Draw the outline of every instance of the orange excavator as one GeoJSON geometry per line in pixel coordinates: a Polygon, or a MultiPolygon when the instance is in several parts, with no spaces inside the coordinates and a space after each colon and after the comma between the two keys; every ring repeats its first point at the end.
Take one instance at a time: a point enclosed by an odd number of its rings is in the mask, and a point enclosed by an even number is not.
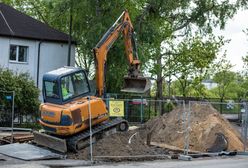
{"type": "Polygon", "coordinates": [[[43,79],[43,92],[44,103],[40,105],[41,116],[39,121],[45,131],[45,133],[34,132],[34,140],[37,144],[45,146],[61,152],[65,152],[69,149],[76,151],[84,147],[88,142],[90,135],[94,137],[99,137],[98,135],[111,131],[124,131],[128,130],[128,122],[121,118],[110,119],[106,105],[102,98],[105,91],[105,65],[107,58],[107,54],[110,48],[120,35],[122,33],[124,38],[125,46],[125,51],[129,64],[129,68],[128,75],[124,77],[124,87],[121,91],[133,93],[144,93],[148,91],[151,85],[150,80],[144,77],[140,71],[140,62],[137,57],[133,35],[134,33],[132,24],[128,12],[124,11],[121,15],[111,27],[104,35],[93,50],[94,51],[96,70],[96,85],[97,91],[96,96],[92,96],[91,89],[86,73],[83,69],[75,67],[63,67],[44,74],[43,79]]]}

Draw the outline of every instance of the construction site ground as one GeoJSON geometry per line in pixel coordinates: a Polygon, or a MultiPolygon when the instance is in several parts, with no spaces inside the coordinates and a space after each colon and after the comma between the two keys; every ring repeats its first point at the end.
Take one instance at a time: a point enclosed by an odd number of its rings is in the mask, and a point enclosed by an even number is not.
{"type": "MultiPolygon", "coordinates": [[[[183,154],[183,150],[185,143],[185,128],[188,127],[189,133],[189,144],[190,154],[197,154],[205,153],[210,149],[214,149],[230,151],[244,151],[239,125],[231,123],[220,114],[210,104],[194,104],[191,108],[191,115],[190,120],[186,120],[184,116],[182,107],[176,108],[170,113],[151,119],[146,123],[138,127],[133,127],[127,132],[119,132],[115,134],[106,136],[93,144],[93,156],[95,163],[99,166],[113,164],[120,162],[118,165],[131,167],[136,165],[139,167],[148,167],[149,165],[153,167],[160,167],[156,164],[168,165],[174,165],[179,167],[182,162],[174,159],[179,159],[181,154],[183,154]],[[190,125],[186,127],[185,126],[186,121],[189,121],[190,125]]],[[[0,155],[0,166],[9,167],[16,166],[35,167],[39,166],[48,167],[56,167],[61,166],[65,167],[76,166],[86,166],[91,164],[90,159],[90,148],[88,147],[75,153],[70,152],[66,154],[67,159],[61,160],[31,161],[26,161],[15,159],[2,155],[0,155]]],[[[237,167],[247,166],[248,156],[241,155],[229,156],[218,156],[214,155],[210,157],[193,158],[192,164],[187,163],[189,166],[198,167],[195,165],[209,162],[214,165],[214,162],[221,165],[224,162],[234,161],[238,165],[243,164],[237,167]]],[[[20,141],[20,135],[16,135],[15,140],[20,141]]],[[[30,138],[29,136],[25,136],[25,138],[30,138]]]]}

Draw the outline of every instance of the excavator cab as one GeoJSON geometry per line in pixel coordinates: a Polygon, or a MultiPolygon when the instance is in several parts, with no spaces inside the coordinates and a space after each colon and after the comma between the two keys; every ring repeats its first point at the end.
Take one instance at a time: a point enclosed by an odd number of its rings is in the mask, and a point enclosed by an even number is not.
{"type": "Polygon", "coordinates": [[[43,75],[43,94],[44,102],[46,102],[56,104],[65,104],[72,101],[74,99],[78,97],[81,97],[86,96],[90,94],[90,87],[86,74],[84,70],[80,68],[70,67],[63,67],[56,70],[51,71],[43,75]]]}

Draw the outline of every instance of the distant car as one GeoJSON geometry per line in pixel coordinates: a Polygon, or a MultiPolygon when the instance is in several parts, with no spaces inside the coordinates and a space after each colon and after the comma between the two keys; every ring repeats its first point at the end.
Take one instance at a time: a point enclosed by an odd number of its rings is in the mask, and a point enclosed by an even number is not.
{"type": "Polygon", "coordinates": [[[139,104],[148,105],[148,103],[146,99],[132,99],[130,103],[129,101],[130,104],[139,105],[139,104]]]}

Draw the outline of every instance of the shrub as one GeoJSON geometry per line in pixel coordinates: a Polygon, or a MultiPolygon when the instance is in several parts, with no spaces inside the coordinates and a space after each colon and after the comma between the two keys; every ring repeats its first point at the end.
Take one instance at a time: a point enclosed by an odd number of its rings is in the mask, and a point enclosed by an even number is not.
{"type": "MultiPolygon", "coordinates": [[[[14,73],[12,70],[0,68],[0,90],[3,91],[15,91],[15,113],[17,113],[21,115],[29,115],[36,116],[37,114],[40,102],[39,101],[39,90],[35,85],[34,81],[33,81],[28,73],[14,73]]],[[[0,104],[5,106],[9,109],[12,103],[8,103],[4,98],[0,99],[0,104]]]]}

